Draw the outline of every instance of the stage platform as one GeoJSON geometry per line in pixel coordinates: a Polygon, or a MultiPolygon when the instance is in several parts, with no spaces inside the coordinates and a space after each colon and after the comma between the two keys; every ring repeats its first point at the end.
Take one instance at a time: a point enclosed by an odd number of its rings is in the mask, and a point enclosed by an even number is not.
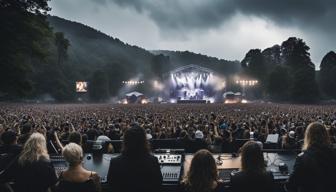
{"type": "Polygon", "coordinates": [[[204,104],[208,101],[204,100],[177,100],[177,103],[180,104],[204,104]]]}

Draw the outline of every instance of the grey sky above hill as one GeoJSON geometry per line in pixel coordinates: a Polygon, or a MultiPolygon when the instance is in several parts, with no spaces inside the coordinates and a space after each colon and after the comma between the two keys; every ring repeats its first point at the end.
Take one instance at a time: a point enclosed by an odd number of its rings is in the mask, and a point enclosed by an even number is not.
{"type": "Polygon", "coordinates": [[[331,0],[217,0],[51,0],[50,5],[52,9],[51,14],[88,25],[130,44],[134,44],[149,50],[161,49],[168,50],[186,50],[226,59],[235,60],[241,60],[249,49],[256,48],[263,49],[282,42],[291,36],[303,38],[311,49],[312,60],[318,67],[323,56],[331,50],[336,51],[336,1],[331,0]]]}

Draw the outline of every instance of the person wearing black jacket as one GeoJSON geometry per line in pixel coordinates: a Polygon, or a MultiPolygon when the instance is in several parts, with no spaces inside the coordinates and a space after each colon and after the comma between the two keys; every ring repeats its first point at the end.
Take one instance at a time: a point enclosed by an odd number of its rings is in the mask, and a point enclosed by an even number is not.
{"type": "Polygon", "coordinates": [[[306,130],[305,135],[303,147],[303,152],[299,154],[296,160],[293,171],[290,177],[286,186],[288,191],[293,192],[332,192],[336,190],[335,180],[336,168],[336,155],[334,150],[332,149],[329,136],[327,131],[323,124],[317,122],[309,124],[306,130]]]}
{"type": "Polygon", "coordinates": [[[159,164],[158,159],[149,153],[149,148],[144,129],[141,128],[136,125],[131,128],[127,130],[124,136],[123,149],[122,154],[115,158],[111,159],[107,178],[108,182],[114,192],[160,192],[162,183],[162,177],[159,164]]]}
{"type": "Polygon", "coordinates": [[[17,145],[17,134],[10,130],[5,131],[1,136],[1,140],[3,141],[3,145],[0,146],[0,191],[7,191],[7,189],[3,187],[4,185],[2,184],[10,182],[13,180],[13,168],[17,161],[19,155],[23,148],[19,145],[17,145]]]}
{"type": "Polygon", "coordinates": [[[193,144],[192,140],[188,134],[186,130],[182,130],[180,134],[179,133],[179,138],[177,140],[179,146],[184,149],[186,153],[191,153],[193,152],[193,148],[192,145],[193,144]]]}
{"type": "Polygon", "coordinates": [[[0,146],[0,154],[5,154],[3,153],[11,154],[15,157],[20,154],[21,150],[22,150],[22,146],[18,145],[17,142],[17,134],[13,131],[9,130],[5,132],[1,135],[1,139],[4,145],[0,146]]]}
{"type": "Polygon", "coordinates": [[[274,178],[271,172],[266,171],[266,167],[263,154],[260,145],[256,142],[252,141],[248,141],[242,146],[241,151],[241,171],[234,173],[232,173],[231,178],[231,182],[232,192],[245,192],[249,191],[264,192],[272,192],[274,189],[274,178]]]}

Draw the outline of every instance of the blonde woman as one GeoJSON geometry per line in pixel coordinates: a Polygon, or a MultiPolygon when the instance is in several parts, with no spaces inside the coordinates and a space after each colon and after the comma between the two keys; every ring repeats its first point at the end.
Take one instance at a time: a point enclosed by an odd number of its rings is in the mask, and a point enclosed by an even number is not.
{"type": "Polygon", "coordinates": [[[224,187],[223,184],[218,181],[218,175],[217,168],[215,160],[212,155],[208,150],[203,149],[196,152],[192,160],[189,170],[180,187],[179,191],[182,192],[218,192],[223,191],[224,187]]]}
{"type": "Polygon", "coordinates": [[[100,179],[97,173],[90,171],[86,170],[82,165],[83,157],[83,151],[81,147],[77,144],[73,143],[68,143],[63,149],[62,153],[66,161],[69,163],[69,167],[66,171],[61,173],[58,184],[56,188],[56,192],[96,192],[100,191],[100,179]]]}
{"type": "Polygon", "coordinates": [[[33,133],[26,142],[20,155],[18,160],[18,164],[15,170],[14,178],[15,184],[14,186],[15,192],[25,192],[29,191],[40,192],[45,192],[49,189],[54,186],[57,181],[57,177],[54,169],[49,159],[49,156],[47,152],[46,143],[45,137],[39,133],[33,133]]]}
{"type": "Polygon", "coordinates": [[[327,131],[325,127],[322,123],[318,122],[313,123],[309,124],[305,132],[304,142],[303,147],[303,152],[299,154],[296,160],[293,172],[290,176],[287,186],[286,186],[289,191],[316,192],[331,192],[335,191],[335,187],[334,182],[335,182],[336,166],[336,158],[335,151],[332,149],[330,139],[327,131]]]}

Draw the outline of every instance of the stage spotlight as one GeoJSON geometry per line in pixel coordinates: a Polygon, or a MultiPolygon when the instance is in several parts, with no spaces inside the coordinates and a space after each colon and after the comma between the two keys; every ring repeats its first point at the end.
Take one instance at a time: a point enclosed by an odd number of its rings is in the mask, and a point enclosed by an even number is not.
{"type": "Polygon", "coordinates": [[[208,97],[208,101],[211,103],[214,103],[215,102],[215,98],[211,98],[213,97],[209,98],[208,97]]]}
{"type": "Polygon", "coordinates": [[[144,84],[144,83],[143,79],[142,81],[137,81],[132,80],[128,81],[122,81],[122,84],[129,85],[135,85],[144,84]]]}
{"type": "Polygon", "coordinates": [[[258,80],[236,80],[236,84],[240,84],[239,85],[244,87],[247,86],[253,87],[254,86],[258,84],[258,80]]]}
{"type": "Polygon", "coordinates": [[[158,91],[162,91],[164,88],[164,84],[163,84],[160,82],[156,80],[154,80],[153,83],[153,89],[158,91]]]}
{"type": "Polygon", "coordinates": [[[171,100],[170,98],[170,103],[177,103],[177,100],[172,98],[171,100]]]}
{"type": "Polygon", "coordinates": [[[88,83],[85,81],[77,81],[76,84],[76,92],[79,93],[86,93],[88,90],[88,83]]]}

